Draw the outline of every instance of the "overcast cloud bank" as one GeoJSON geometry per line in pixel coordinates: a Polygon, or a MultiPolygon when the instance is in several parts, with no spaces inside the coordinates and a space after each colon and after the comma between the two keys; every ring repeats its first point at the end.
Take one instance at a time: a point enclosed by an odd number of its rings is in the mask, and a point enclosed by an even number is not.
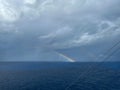
{"type": "MultiPolygon", "coordinates": [[[[119,38],[120,34],[120,1],[118,0],[63,0],[65,1],[57,0],[19,0],[21,1],[13,0],[0,0],[0,43],[1,53],[5,52],[2,57],[4,58],[7,54],[9,58],[10,57],[13,57],[15,53],[17,53],[16,58],[17,56],[18,58],[21,53],[26,52],[25,57],[21,55],[25,59],[30,56],[35,52],[36,52],[32,59],[44,59],[44,53],[51,50],[52,52],[55,50],[60,49],[64,49],[78,47],[86,45],[94,44],[98,42],[103,42],[107,41],[112,40],[115,38],[119,38]],[[10,56],[9,53],[13,53],[10,56]],[[31,51],[31,53],[27,52],[31,51]],[[20,50],[23,49],[23,51],[20,50]]],[[[57,58],[55,57],[56,58],[51,58],[53,59],[57,58]]],[[[52,55],[47,55],[50,56],[52,55]]]]}

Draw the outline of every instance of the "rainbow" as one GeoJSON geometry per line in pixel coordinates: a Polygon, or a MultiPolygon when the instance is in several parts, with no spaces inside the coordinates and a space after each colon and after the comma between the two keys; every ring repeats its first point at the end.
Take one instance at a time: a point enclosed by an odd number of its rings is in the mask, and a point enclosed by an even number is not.
{"type": "Polygon", "coordinates": [[[61,53],[57,52],[55,52],[59,54],[58,55],[66,59],[70,62],[77,62],[75,60],[61,53]]]}

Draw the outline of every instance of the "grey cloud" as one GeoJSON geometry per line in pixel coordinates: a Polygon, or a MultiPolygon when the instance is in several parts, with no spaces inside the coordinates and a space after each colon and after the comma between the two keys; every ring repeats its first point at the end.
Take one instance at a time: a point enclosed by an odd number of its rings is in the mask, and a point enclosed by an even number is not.
{"type": "MultiPolygon", "coordinates": [[[[16,51],[14,52],[20,51],[18,50],[22,48],[33,47],[39,47],[40,52],[42,48],[53,50],[77,47],[87,45],[94,44],[98,42],[103,42],[111,40],[117,37],[119,37],[120,33],[120,5],[119,7],[120,1],[118,0],[102,0],[104,1],[98,0],[63,0],[65,1],[57,0],[23,0],[19,1],[13,0],[0,0],[0,39],[1,45],[0,43],[0,48],[13,48],[15,46],[19,49],[10,50],[11,52],[16,51]],[[5,43],[6,45],[3,44],[5,43]]],[[[32,51],[38,53],[35,49],[29,49],[32,51]]],[[[26,49],[26,53],[28,53],[27,51],[26,49]]],[[[21,51],[24,52],[25,50],[21,51]]],[[[8,50],[9,53],[9,49],[8,50]]]]}

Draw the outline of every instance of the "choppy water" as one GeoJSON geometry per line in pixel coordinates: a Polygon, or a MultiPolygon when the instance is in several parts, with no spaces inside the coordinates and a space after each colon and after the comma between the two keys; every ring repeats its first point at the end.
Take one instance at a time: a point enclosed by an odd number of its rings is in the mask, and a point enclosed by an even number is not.
{"type": "Polygon", "coordinates": [[[120,90],[120,62],[115,62],[97,63],[93,62],[85,63],[67,63],[51,62],[47,63],[41,62],[22,62],[20,63],[14,62],[9,63],[11,62],[2,63],[1,61],[0,66],[0,90],[120,90]]]}

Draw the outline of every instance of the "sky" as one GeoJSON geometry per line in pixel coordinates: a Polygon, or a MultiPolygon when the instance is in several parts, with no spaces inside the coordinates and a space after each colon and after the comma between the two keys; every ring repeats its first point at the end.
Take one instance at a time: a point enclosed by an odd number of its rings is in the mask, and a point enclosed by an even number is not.
{"type": "MultiPolygon", "coordinates": [[[[104,57],[105,57],[110,54],[105,54],[109,48],[110,48],[116,43],[119,41],[120,33],[120,0],[18,0],[0,0],[0,61],[63,61],[67,62],[88,61],[102,61],[104,57]]],[[[120,46],[120,45],[116,48],[118,51],[111,57],[110,61],[118,61],[119,59],[120,52],[117,48],[120,46]]]]}

